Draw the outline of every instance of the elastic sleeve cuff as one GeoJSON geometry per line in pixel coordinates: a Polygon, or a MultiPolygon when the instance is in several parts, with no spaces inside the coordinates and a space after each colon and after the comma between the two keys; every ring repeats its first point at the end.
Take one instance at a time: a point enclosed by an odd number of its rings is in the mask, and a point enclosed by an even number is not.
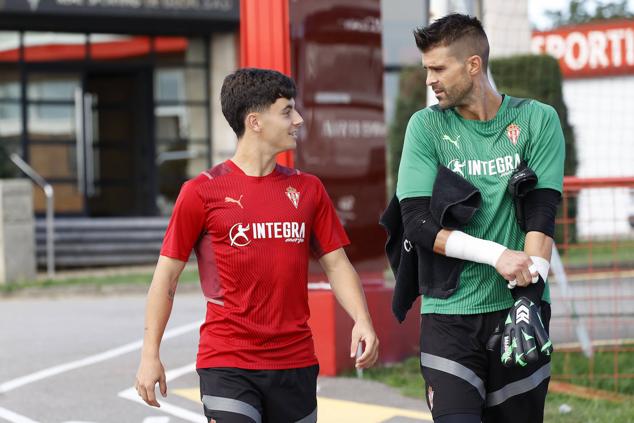
{"type": "Polygon", "coordinates": [[[442,228],[434,219],[430,211],[430,197],[417,197],[406,199],[400,202],[401,214],[405,235],[410,241],[429,251],[433,251],[433,247],[438,233],[442,228]]]}

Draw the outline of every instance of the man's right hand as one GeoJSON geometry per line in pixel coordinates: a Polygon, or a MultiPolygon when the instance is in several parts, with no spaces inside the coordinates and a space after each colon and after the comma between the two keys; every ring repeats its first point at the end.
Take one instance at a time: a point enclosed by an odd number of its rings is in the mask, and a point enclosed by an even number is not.
{"type": "Polygon", "coordinates": [[[506,249],[502,254],[496,263],[495,269],[502,277],[513,285],[524,287],[528,286],[538,275],[537,270],[528,254],[522,251],[518,251],[506,249]]]}
{"type": "Polygon", "coordinates": [[[159,383],[160,391],[163,397],[167,397],[167,386],[164,368],[159,358],[154,358],[150,359],[146,358],[142,359],[136,376],[135,387],[140,397],[150,406],[160,407],[160,405],[156,399],[155,388],[157,382],[159,383]]]}

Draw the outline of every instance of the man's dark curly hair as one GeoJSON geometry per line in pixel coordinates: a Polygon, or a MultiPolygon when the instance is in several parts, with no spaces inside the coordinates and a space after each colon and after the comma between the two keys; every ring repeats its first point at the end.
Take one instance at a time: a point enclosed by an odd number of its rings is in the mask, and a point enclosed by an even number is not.
{"type": "Polygon", "coordinates": [[[440,18],[427,27],[417,28],[414,32],[415,41],[419,50],[423,53],[433,48],[441,46],[449,46],[460,41],[467,48],[466,52],[470,55],[477,55],[481,57],[483,64],[483,69],[486,69],[488,65],[489,47],[488,39],[480,21],[477,18],[462,14],[454,13],[440,18]]]}
{"type": "Polygon", "coordinates": [[[280,98],[293,99],[296,95],[296,87],[294,81],[282,73],[272,70],[252,68],[244,68],[236,71],[225,78],[221,90],[221,106],[223,114],[239,139],[245,134],[245,117],[252,112],[264,111],[280,98]]]}

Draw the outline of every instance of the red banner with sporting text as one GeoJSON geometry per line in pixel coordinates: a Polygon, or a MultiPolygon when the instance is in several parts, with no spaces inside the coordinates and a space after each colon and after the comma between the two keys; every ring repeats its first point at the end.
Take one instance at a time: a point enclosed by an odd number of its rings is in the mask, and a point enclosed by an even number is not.
{"type": "Polygon", "coordinates": [[[591,77],[598,76],[634,74],[634,20],[618,20],[563,27],[550,31],[533,33],[531,49],[534,54],[549,54],[559,60],[562,72],[565,78],[591,77]]]}

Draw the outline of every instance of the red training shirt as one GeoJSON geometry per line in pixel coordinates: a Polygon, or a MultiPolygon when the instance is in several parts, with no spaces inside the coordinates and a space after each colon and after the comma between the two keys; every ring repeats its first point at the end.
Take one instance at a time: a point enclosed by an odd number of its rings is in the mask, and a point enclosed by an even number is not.
{"type": "Polygon", "coordinates": [[[196,252],[202,289],[208,301],[206,319],[200,330],[200,340],[196,368],[221,367],[234,367],[246,369],[280,369],[306,367],[317,363],[310,329],[307,323],[309,316],[307,278],[310,249],[318,257],[346,245],[349,241],[324,188],[317,177],[278,165],[271,174],[261,177],[248,176],[229,159],[184,184],[178,197],[162,246],[161,255],[187,262],[193,248],[196,252]]]}

